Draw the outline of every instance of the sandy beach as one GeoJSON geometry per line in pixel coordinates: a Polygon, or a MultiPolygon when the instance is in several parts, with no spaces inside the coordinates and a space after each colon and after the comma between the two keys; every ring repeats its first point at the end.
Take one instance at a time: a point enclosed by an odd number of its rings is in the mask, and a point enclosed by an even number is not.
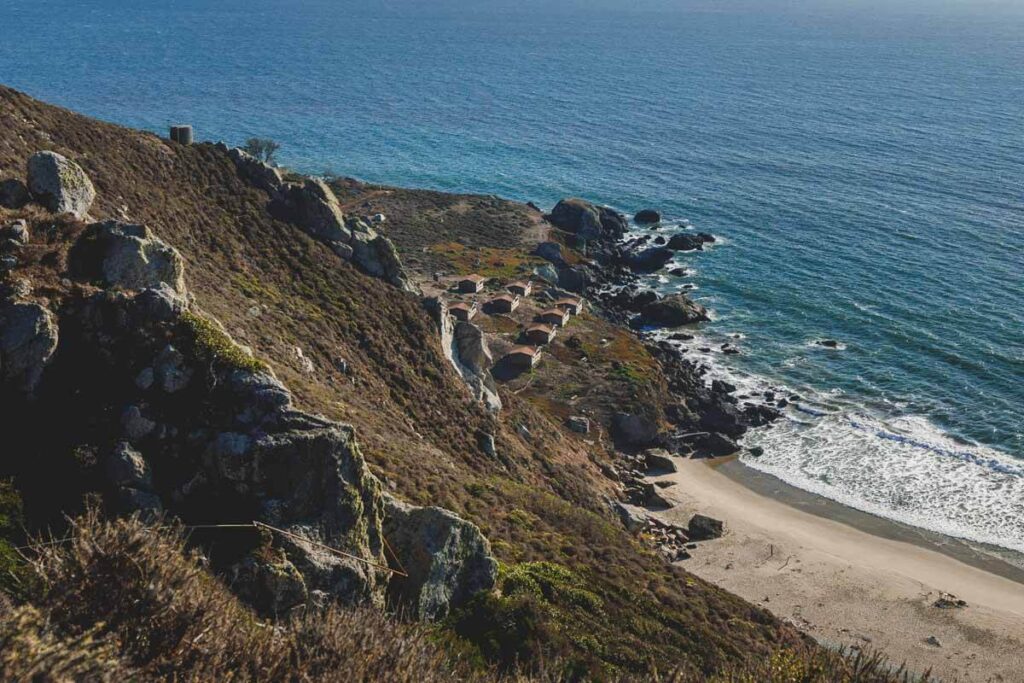
{"type": "Polygon", "coordinates": [[[929,668],[943,680],[1024,682],[1024,572],[950,539],[934,538],[798,491],[733,461],[678,460],[679,472],[658,478],[676,482],[662,492],[677,506],[656,515],[667,521],[685,525],[692,513],[701,512],[726,522],[726,535],[700,544],[682,564],[688,570],[767,609],[825,644],[880,649],[919,673],[929,668]],[[966,601],[967,607],[944,609],[934,604],[944,592],[966,601]]]}

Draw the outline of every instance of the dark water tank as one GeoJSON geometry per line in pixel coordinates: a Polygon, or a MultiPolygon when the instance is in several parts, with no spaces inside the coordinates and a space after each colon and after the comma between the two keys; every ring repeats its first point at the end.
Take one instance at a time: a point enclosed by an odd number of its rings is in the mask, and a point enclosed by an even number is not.
{"type": "Polygon", "coordinates": [[[193,129],[191,125],[172,125],[170,128],[170,139],[181,144],[189,145],[193,143],[193,129]]]}

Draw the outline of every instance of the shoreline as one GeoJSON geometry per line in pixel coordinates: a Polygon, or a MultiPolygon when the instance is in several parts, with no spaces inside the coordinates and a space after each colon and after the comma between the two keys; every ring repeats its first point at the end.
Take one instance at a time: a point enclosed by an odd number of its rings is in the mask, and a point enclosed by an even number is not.
{"type": "Polygon", "coordinates": [[[885,651],[896,664],[905,661],[912,671],[922,672],[931,667],[934,675],[968,681],[1019,681],[1024,670],[1024,570],[982,553],[967,544],[864,513],[801,490],[732,460],[676,460],[679,472],[653,478],[675,482],[661,491],[675,506],[653,515],[682,526],[697,511],[724,521],[727,533],[721,538],[700,543],[681,567],[766,609],[824,644],[885,651]],[[966,600],[966,608],[942,609],[933,604],[945,592],[966,600]]]}
{"type": "Polygon", "coordinates": [[[869,513],[787,483],[768,473],[762,472],[744,463],[736,456],[730,456],[710,465],[730,479],[755,493],[781,502],[788,506],[822,518],[838,522],[883,539],[911,544],[927,550],[938,552],[962,563],[1024,585],[1024,556],[1009,549],[972,542],[869,513]]]}

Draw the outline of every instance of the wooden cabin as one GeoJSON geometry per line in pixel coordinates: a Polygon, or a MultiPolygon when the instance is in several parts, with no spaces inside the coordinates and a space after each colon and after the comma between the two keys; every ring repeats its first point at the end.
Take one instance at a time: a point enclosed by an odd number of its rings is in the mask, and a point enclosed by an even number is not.
{"type": "Polygon", "coordinates": [[[539,361],[541,356],[541,349],[530,346],[517,346],[512,348],[505,357],[506,362],[514,367],[524,369],[529,369],[535,367],[539,361]]]}
{"type": "Polygon", "coordinates": [[[507,288],[512,294],[524,297],[529,296],[532,291],[532,282],[528,281],[516,281],[509,284],[507,288]]]}
{"type": "Polygon", "coordinates": [[[582,298],[574,297],[561,298],[555,302],[555,306],[569,311],[573,315],[578,315],[583,311],[584,305],[584,301],[582,298]]]}
{"type": "Polygon", "coordinates": [[[536,320],[541,323],[556,326],[563,326],[567,323],[570,316],[569,311],[563,308],[552,308],[541,312],[537,315],[536,320]]]}
{"type": "Polygon", "coordinates": [[[458,320],[463,321],[469,321],[477,314],[478,310],[477,302],[472,302],[466,303],[460,302],[451,305],[449,308],[449,313],[458,320]]]}
{"type": "Polygon", "coordinates": [[[511,313],[517,309],[520,303],[520,297],[512,294],[500,294],[489,301],[488,305],[491,311],[495,313],[511,313]]]}
{"type": "Polygon", "coordinates": [[[537,346],[542,346],[550,343],[556,335],[557,329],[550,325],[539,323],[526,328],[524,336],[530,344],[537,346]]]}
{"type": "Polygon", "coordinates": [[[458,290],[462,293],[478,293],[482,290],[487,279],[477,274],[472,274],[459,279],[458,284],[458,290]]]}

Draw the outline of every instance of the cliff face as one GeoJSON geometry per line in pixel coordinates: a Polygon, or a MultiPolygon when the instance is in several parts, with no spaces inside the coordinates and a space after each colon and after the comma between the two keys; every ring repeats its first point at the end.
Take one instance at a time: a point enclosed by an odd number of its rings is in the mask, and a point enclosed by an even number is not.
{"type": "MultiPolygon", "coordinates": [[[[569,408],[560,400],[568,383],[589,394],[587,408],[604,425],[624,406],[657,423],[664,419],[668,388],[658,361],[623,330],[595,317],[580,326],[578,343],[553,348],[560,369],[527,386],[484,387],[498,400],[482,401],[452,364],[435,322],[416,291],[436,266],[511,268],[535,264],[527,254],[542,230],[538,212],[508,202],[333,183],[333,200],[315,180],[246,171],[226,148],[210,145],[183,146],[46,105],[0,87],[0,180],[25,180],[28,158],[50,149],[80,166],[96,193],[86,212],[59,216],[34,203],[0,209],[0,228],[23,219],[28,238],[6,263],[0,323],[0,372],[6,424],[0,475],[14,477],[32,528],[54,525],[96,496],[110,513],[166,511],[194,524],[259,521],[292,534],[288,536],[198,534],[214,568],[264,614],[323,599],[385,604],[390,573],[383,538],[394,535],[421,589],[426,575],[435,577],[426,591],[391,584],[390,595],[415,605],[421,616],[441,618],[480,650],[499,660],[561,653],[591,670],[645,670],[653,660],[702,672],[798,641],[795,633],[761,611],[668,565],[635,541],[604,503],[618,486],[603,474],[613,454],[601,431],[587,439],[565,427],[569,408]],[[389,221],[366,230],[344,218],[352,208],[368,214],[371,198],[384,204],[389,221]],[[502,564],[499,593],[486,591],[496,571],[477,526],[502,564]],[[428,531],[385,533],[391,515],[428,531]],[[452,511],[417,512],[389,497],[452,511]],[[465,563],[436,562],[441,551],[465,563]],[[496,229],[480,230],[483,215],[496,229]]],[[[480,325],[488,334],[501,332],[498,318],[480,325]]]]}

